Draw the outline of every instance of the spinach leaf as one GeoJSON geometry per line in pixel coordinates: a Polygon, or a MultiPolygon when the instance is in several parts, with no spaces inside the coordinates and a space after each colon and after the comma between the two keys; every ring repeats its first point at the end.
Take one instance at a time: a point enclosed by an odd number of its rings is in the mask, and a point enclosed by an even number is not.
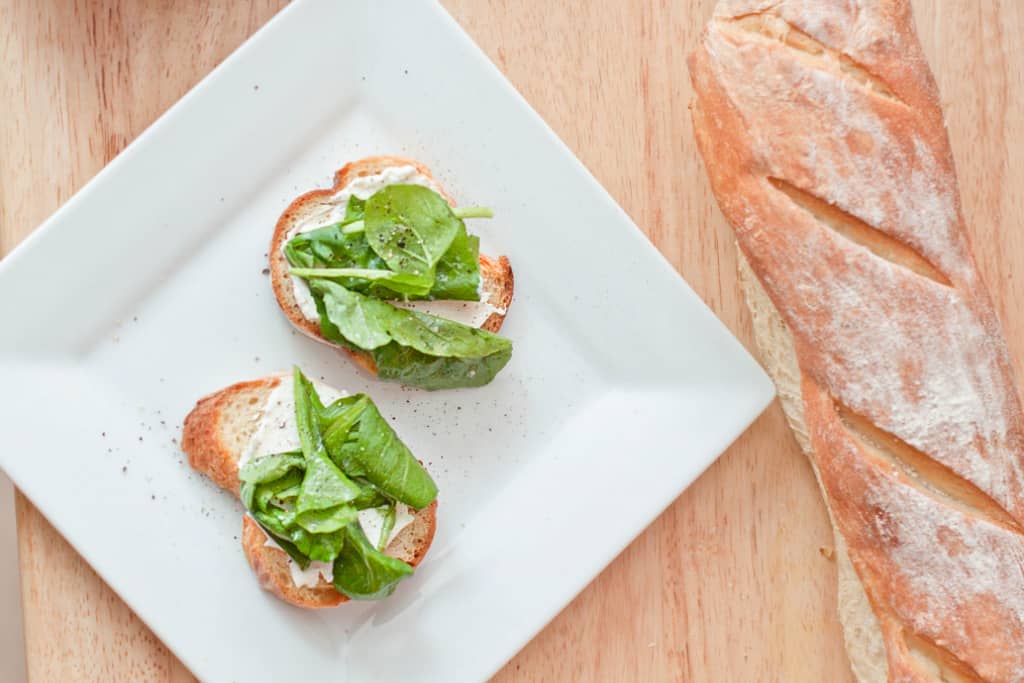
{"type": "Polygon", "coordinates": [[[305,473],[295,507],[296,512],[300,514],[312,511],[329,509],[350,501],[359,495],[360,489],[330,459],[321,436],[317,412],[323,408],[315,389],[299,369],[295,367],[293,375],[297,430],[305,459],[305,473]]]}
{"type": "Polygon", "coordinates": [[[379,538],[377,542],[377,549],[383,552],[388,544],[388,540],[394,527],[396,521],[397,515],[396,505],[392,502],[387,505],[387,509],[383,514],[383,521],[379,538]]]}
{"type": "MultiPolygon", "coordinates": [[[[357,422],[364,408],[364,404],[371,401],[365,394],[358,394],[354,396],[347,396],[339,398],[320,412],[320,423],[322,432],[328,452],[334,458],[326,433],[343,431],[345,434],[357,422]]],[[[357,477],[362,476],[362,471],[342,468],[351,477],[357,477]]]]}
{"type": "Polygon", "coordinates": [[[257,521],[257,523],[268,537],[272,538],[302,569],[307,569],[310,563],[310,559],[301,553],[295,545],[271,532],[267,527],[257,521]]]}
{"type": "Polygon", "coordinates": [[[253,504],[256,508],[265,510],[272,505],[284,509],[290,504],[290,500],[298,495],[304,473],[298,469],[292,469],[280,478],[257,486],[253,504]]]}
{"type": "Polygon", "coordinates": [[[357,509],[351,505],[344,504],[330,508],[305,512],[296,515],[296,523],[311,534],[323,534],[337,531],[349,525],[358,519],[357,509]]]}
{"type": "MultiPolygon", "coordinates": [[[[357,268],[369,270],[388,270],[388,266],[369,246],[363,233],[347,234],[343,232],[344,223],[336,223],[308,232],[298,234],[286,243],[284,250],[287,259],[293,268],[357,268]]],[[[357,278],[348,278],[342,282],[350,288],[359,289],[362,284],[357,278]]]]}
{"type": "Polygon", "coordinates": [[[511,347],[511,341],[487,331],[452,321],[419,311],[415,311],[389,306],[387,323],[390,336],[395,341],[404,346],[408,346],[426,355],[447,357],[480,358],[511,347]]]}
{"type": "Polygon", "coordinates": [[[367,396],[359,394],[341,399],[332,405],[343,402],[359,412],[355,420],[345,419],[351,413],[346,413],[324,431],[324,441],[329,452],[342,469],[349,473],[357,473],[385,496],[399,501],[415,509],[423,509],[437,497],[437,485],[397,435],[367,396]]]}
{"type": "Polygon", "coordinates": [[[298,527],[294,527],[293,536],[302,539],[303,545],[295,544],[312,561],[326,562],[330,563],[337,557],[346,541],[343,529],[333,533],[317,534],[311,534],[298,527]]]}
{"type": "Polygon", "coordinates": [[[348,290],[329,280],[313,278],[308,281],[318,307],[321,320],[321,334],[327,339],[345,346],[372,352],[381,379],[399,380],[409,385],[430,389],[481,386],[490,382],[511,357],[512,341],[489,332],[421,312],[402,309],[348,290]]]}
{"type": "Polygon", "coordinates": [[[362,494],[350,504],[360,510],[379,507],[388,503],[389,499],[387,498],[368,481],[360,478],[359,482],[362,487],[362,494]]]}
{"type": "Polygon", "coordinates": [[[310,560],[333,561],[344,542],[343,528],[357,518],[357,512],[351,506],[343,505],[328,510],[306,513],[307,520],[294,512],[294,502],[300,491],[305,467],[305,459],[301,454],[286,453],[261,457],[251,461],[242,468],[240,475],[242,482],[241,499],[255,520],[304,569],[310,560]],[[342,515],[347,510],[347,516],[342,515]]]}
{"type": "MultiPolygon", "coordinates": [[[[301,277],[329,277],[348,289],[382,299],[391,299],[397,296],[413,299],[432,299],[479,300],[479,238],[468,235],[463,222],[452,214],[451,219],[458,226],[454,237],[436,265],[421,272],[394,270],[371,246],[365,229],[353,230],[364,225],[363,212],[366,202],[353,196],[349,200],[344,221],[294,236],[285,246],[284,251],[295,275],[301,277]]],[[[448,203],[435,194],[446,208],[448,203]]]]}
{"type": "Polygon", "coordinates": [[[346,206],[346,213],[344,219],[344,224],[347,225],[364,219],[366,201],[354,195],[351,195],[346,206]]]}
{"type": "Polygon", "coordinates": [[[511,344],[486,356],[475,358],[446,357],[432,356],[394,342],[385,346],[375,349],[371,353],[377,368],[379,378],[386,381],[395,381],[410,386],[431,390],[478,387],[488,384],[511,359],[512,351],[511,344]]]}
{"type": "Polygon", "coordinates": [[[366,537],[359,522],[358,510],[374,508],[383,514],[381,545],[393,530],[396,516],[396,497],[411,504],[428,505],[436,496],[436,485],[394,433],[370,399],[364,395],[344,397],[325,407],[312,384],[296,367],[293,378],[296,423],[302,450],[258,457],[247,462],[239,472],[242,502],[261,528],[303,569],[313,561],[332,562],[340,571],[338,585],[346,587],[347,595],[364,599],[388,596],[400,580],[413,572],[411,566],[382,554],[366,537]]]}
{"type": "Polygon", "coordinates": [[[453,213],[447,202],[437,193],[423,186],[399,184],[384,187],[369,198],[365,205],[364,219],[366,238],[371,248],[385,261],[392,271],[428,277],[433,280],[436,266],[451,245],[463,224],[453,213]]]}
{"type": "Polygon", "coordinates": [[[302,278],[317,277],[328,278],[338,281],[355,279],[376,285],[381,285],[389,288],[392,292],[415,297],[422,297],[430,292],[433,283],[433,279],[422,276],[382,270],[355,268],[292,268],[289,273],[302,278]]]}
{"type": "Polygon", "coordinates": [[[240,497],[243,503],[247,508],[251,508],[254,493],[257,485],[280,480],[296,468],[304,469],[304,456],[299,452],[291,452],[272,455],[268,455],[253,459],[247,462],[239,472],[239,478],[242,484],[240,497]]]}
{"type": "Polygon", "coordinates": [[[389,596],[400,581],[413,573],[413,568],[402,561],[384,554],[371,544],[359,524],[353,524],[345,528],[346,541],[334,562],[334,585],[342,593],[354,600],[375,600],[389,596]]]}
{"type": "Polygon", "coordinates": [[[440,300],[455,300],[480,301],[479,237],[468,234],[463,224],[459,229],[448,250],[437,264],[434,283],[429,294],[429,299],[440,300]]]}
{"type": "Polygon", "coordinates": [[[389,343],[392,339],[386,328],[392,306],[385,302],[370,298],[349,290],[331,281],[317,278],[309,280],[310,289],[314,293],[321,321],[321,334],[332,341],[340,341],[360,349],[370,350],[389,343]],[[323,325],[326,320],[330,325],[323,325]]]}

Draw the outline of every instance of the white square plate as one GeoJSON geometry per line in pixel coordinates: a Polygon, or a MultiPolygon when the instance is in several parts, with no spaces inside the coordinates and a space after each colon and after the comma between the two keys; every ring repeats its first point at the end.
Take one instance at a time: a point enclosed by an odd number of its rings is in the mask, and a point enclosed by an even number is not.
{"type": "Polygon", "coordinates": [[[539,630],[726,448],[769,402],[773,392],[767,377],[574,157],[446,14],[432,2],[299,2],[285,10],[169,111],[0,265],[0,370],[5,384],[0,396],[0,464],[61,532],[195,674],[209,681],[478,680],[494,672],[539,630]],[[489,252],[508,254],[516,273],[515,298],[503,332],[516,343],[510,365],[486,388],[432,393],[376,383],[329,349],[296,334],[277,309],[263,267],[272,226],[282,209],[299,192],[328,184],[343,162],[374,153],[398,153],[423,160],[461,202],[493,206],[496,219],[472,222],[489,252]],[[240,550],[241,506],[190,470],[177,446],[181,420],[200,396],[238,380],[288,368],[292,363],[340,388],[369,392],[440,484],[439,530],[427,561],[389,600],[312,613],[289,607],[260,590],[240,550]]]}

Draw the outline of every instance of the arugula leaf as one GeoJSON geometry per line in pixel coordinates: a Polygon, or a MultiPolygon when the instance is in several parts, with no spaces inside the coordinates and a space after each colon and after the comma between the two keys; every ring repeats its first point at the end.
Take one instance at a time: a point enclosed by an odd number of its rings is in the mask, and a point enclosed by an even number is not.
{"type": "Polygon", "coordinates": [[[323,407],[312,384],[296,366],[293,373],[294,392],[297,430],[305,459],[305,473],[296,503],[296,512],[300,514],[317,510],[325,510],[350,501],[359,496],[360,490],[330,459],[321,436],[317,414],[323,407]]]}
{"type": "Polygon", "coordinates": [[[490,382],[511,357],[512,341],[489,332],[421,312],[402,309],[348,290],[329,280],[311,278],[309,284],[320,313],[322,336],[343,346],[370,351],[377,365],[379,376],[383,379],[399,380],[408,385],[431,389],[481,386],[490,382]]]}
{"type": "Polygon", "coordinates": [[[347,412],[324,431],[324,441],[329,452],[346,472],[356,472],[384,495],[419,510],[433,502],[437,495],[436,484],[397,435],[367,395],[359,394],[340,399],[332,406],[343,402],[359,412],[355,420],[346,419],[351,413],[347,412]]]}
{"type": "Polygon", "coordinates": [[[359,524],[353,524],[345,528],[346,541],[334,562],[334,585],[342,593],[354,600],[375,600],[389,596],[400,581],[413,573],[413,568],[404,562],[384,554],[371,544],[359,524]]]}
{"type": "Polygon", "coordinates": [[[450,206],[439,194],[428,188],[417,185],[398,185],[384,187],[369,198],[365,205],[364,219],[366,238],[371,248],[385,261],[392,271],[427,277],[433,282],[435,268],[452,243],[463,224],[453,213],[450,206]]]}

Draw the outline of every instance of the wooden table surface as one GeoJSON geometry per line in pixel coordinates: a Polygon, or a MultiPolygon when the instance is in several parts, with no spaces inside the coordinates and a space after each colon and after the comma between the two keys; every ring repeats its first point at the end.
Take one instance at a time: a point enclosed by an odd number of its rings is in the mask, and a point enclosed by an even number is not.
{"type": "MultiPolygon", "coordinates": [[[[497,680],[850,681],[836,618],[834,565],[824,556],[832,537],[808,466],[773,405],[735,445],[502,671],[497,680]]],[[[715,206],[696,151],[687,109],[692,93],[684,62],[711,10],[712,0],[618,0],[614,2],[554,3],[549,0],[444,0],[449,10],[727,325],[751,348],[750,320],[740,300],[730,231],[715,206]]],[[[6,253],[284,4],[283,0],[227,1],[1,0],[0,10],[0,254],[6,253]]],[[[1024,278],[1016,278],[1024,266],[1024,104],[1024,3],[1019,0],[915,0],[918,30],[941,90],[975,249],[1017,359],[1024,359],[1024,278]]],[[[192,677],[25,499],[18,499],[18,514],[28,669],[34,681],[186,681],[192,677]]]]}

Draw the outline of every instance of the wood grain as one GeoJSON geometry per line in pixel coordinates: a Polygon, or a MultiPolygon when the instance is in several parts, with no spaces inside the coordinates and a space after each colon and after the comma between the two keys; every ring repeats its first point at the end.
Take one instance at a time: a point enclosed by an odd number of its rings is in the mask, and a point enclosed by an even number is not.
{"type": "MultiPolygon", "coordinates": [[[[850,681],[835,614],[834,566],[819,550],[831,546],[829,527],[810,470],[774,406],[712,468],[496,677],[501,681],[563,680],[850,681]]],[[[730,231],[715,206],[697,155],[686,107],[692,95],[683,60],[714,4],[711,0],[621,0],[615,3],[554,3],[537,0],[445,0],[448,9],[748,348],[752,348],[750,323],[738,292],[730,231]]],[[[282,5],[283,0],[158,2],[4,0],[0,5],[0,51],[4,66],[0,73],[0,254],[7,252],[282,5]]],[[[1017,360],[1024,359],[1024,314],[1014,304],[1024,298],[1024,236],[1017,228],[1024,218],[1024,4],[1013,0],[915,2],[919,33],[941,89],[975,250],[1017,360]]],[[[28,667],[32,680],[178,681],[191,677],[23,498],[18,508],[28,667]]]]}

